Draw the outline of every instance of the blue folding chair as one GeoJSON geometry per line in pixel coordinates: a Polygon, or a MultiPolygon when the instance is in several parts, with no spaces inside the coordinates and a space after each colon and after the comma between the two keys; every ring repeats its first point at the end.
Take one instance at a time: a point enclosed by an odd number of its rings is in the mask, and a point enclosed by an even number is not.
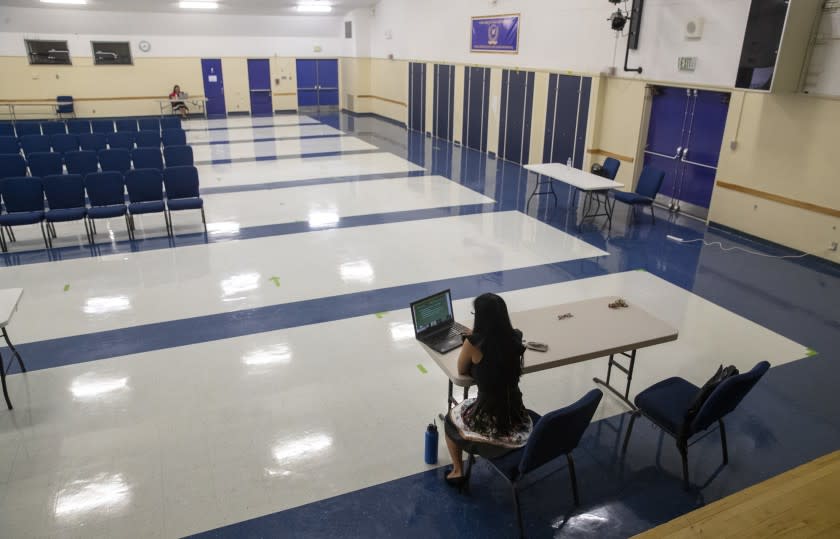
{"type": "Polygon", "coordinates": [[[164,147],[168,146],[181,145],[186,145],[186,138],[185,131],[181,129],[164,129],[162,132],[162,139],[164,147]]]}
{"type": "Polygon", "coordinates": [[[138,132],[138,127],[136,119],[119,119],[115,121],[116,127],[117,132],[138,132]]]}
{"type": "Polygon", "coordinates": [[[103,172],[108,171],[115,171],[124,174],[130,170],[131,166],[130,152],[126,149],[110,149],[106,150],[101,150],[98,155],[100,167],[103,172]]]}
{"type": "Polygon", "coordinates": [[[202,198],[199,193],[199,179],[197,169],[193,166],[175,166],[166,168],[163,173],[170,225],[174,230],[171,211],[197,209],[201,211],[202,222],[206,233],[206,221],[202,198]]]}
{"type": "Polygon", "coordinates": [[[54,152],[37,152],[28,155],[28,164],[31,176],[40,177],[42,178],[51,175],[58,175],[63,173],[63,169],[62,154],[54,152]]]}
{"type": "Polygon", "coordinates": [[[57,114],[61,117],[65,115],[70,115],[75,117],[75,112],[74,108],[73,97],[68,95],[61,95],[57,96],[56,100],[59,104],[56,109],[57,114]]]}
{"type": "Polygon", "coordinates": [[[129,239],[134,240],[133,231],[129,220],[128,209],[125,202],[125,187],[123,175],[118,172],[112,171],[108,172],[89,173],[85,178],[85,185],[90,206],[87,212],[91,225],[91,241],[96,233],[95,224],[95,219],[105,219],[122,216],[125,220],[129,239]]]}
{"type": "Polygon", "coordinates": [[[160,118],[160,123],[161,129],[181,129],[182,126],[180,118],[173,116],[165,116],[160,118]]]}
{"type": "MultiPolygon", "coordinates": [[[[33,177],[7,177],[0,182],[0,193],[5,203],[6,213],[0,215],[0,227],[7,227],[10,232],[13,227],[31,224],[40,224],[45,247],[50,248],[44,225],[44,197],[41,179],[33,177]]],[[[0,233],[0,248],[3,252],[7,252],[7,247],[4,236],[0,233]]]]}
{"type": "Polygon", "coordinates": [[[766,361],[761,361],[752,370],[725,379],[711,392],[693,417],[689,415],[689,411],[695,403],[700,388],[682,378],[672,377],[655,384],[637,395],[634,400],[637,409],[631,417],[621,451],[625,454],[636,418],[641,414],[674,438],[682,459],[684,489],[689,490],[689,481],[687,456],[688,442],[691,437],[706,430],[716,422],[719,426],[724,466],[728,463],[728,454],[723,417],[732,412],[767,371],[771,365],[766,361]]]}
{"type": "Polygon", "coordinates": [[[134,215],[160,212],[164,214],[167,235],[171,237],[172,232],[168,214],[164,201],[162,176],[159,170],[151,169],[135,169],[125,174],[125,179],[129,202],[128,206],[129,212],[129,220],[134,231],[134,215]]]}
{"type": "Polygon", "coordinates": [[[41,129],[43,134],[48,136],[50,135],[63,134],[67,132],[66,127],[63,121],[53,121],[49,122],[41,122],[41,129]]]}
{"type": "Polygon", "coordinates": [[[134,147],[134,133],[130,132],[117,132],[106,135],[109,149],[123,149],[132,150],[134,147]]]}
{"type": "Polygon", "coordinates": [[[81,174],[83,177],[89,174],[98,172],[98,158],[96,152],[90,151],[72,151],[66,153],[64,156],[65,165],[69,174],[81,174]]]}
{"type": "Polygon", "coordinates": [[[646,206],[650,207],[653,224],[656,223],[653,203],[661,187],[665,173],[658,169],[651,167],[644,167],[637,184],[635,192],[612,191],[614,200],[630,205],[633,210],[632,216],[635,220],[635,208],[638,206],[646,206]]]}
{"type": "Polygon", "coordinates": [[[161,145],[161,136],[159,131],[153,130],[142,130],[137,133],[135,137],[135,141],[137,148],[155,148],[159,149],[161,145]]]}
{"type": "Polygon", "coordinates": [[[0,154],[0,179],[11,177],[26,176],[26,160],[19,154],[0,154]]]}
{"type": "Polygon", "coordinates": [[[166,167],[177,166],[194,166],[193,152],[191,146],[184,145],[182,146],[173,146],[165,147],[163,151],[166,167]]]}
{"type": "Polygon", "coordinates": [[[67,121],[68,132],[78,134],[91,133],[91,125],[89,120],[83,119],[72,119],[67,121]]]}
{"type": "Polygon", "coordinates": [[[158,148],[138,148],[132,152],[133,169],[152,169],[163,170],[163,162],[160,149],[158,148]]]}
{"type": "Polygon", "coordinates": [[[30,121],[19,122],[21,121],[15,123],[15,127],[16,135],[19,138],[26,136],[33,135],[42,135],[40,124],[38,122],[30,121]]]}
{"type": "Polygon", "coordinates": [[[109,134],[114,132],[114,124],[112,120],[92,120],[91,123],[92,132],[97,133],[109,134]]]}
{"type": "MultiPolygon", "coordinates": [[[[66,175],[53,175],[42,178],[43,187],[49,209],[45,212],[44,217],[48,224],[81,220],[84,222],[86,236],[88,243],[92,243],[91,232],[88,224],[84,181],[80,174],[68,174],[66,175]]],[[[49,236],[48,248],[52,248],[52,240],[49,236]]]]}
{"type": "Polygon", "coordinates": [[[51,136],[50,140],[53,151],[63,154],[73,151],[78,151],[80,147],[79,138],[78,134],[57,134],[51,136]]]}
{"type": "Polygon", "coordinates": [[[138,118],[137,122],[139,127],[139,131],[156,131],[159,135],[161,128],[160,118],[154,117],[152,118],[138,118]]]}
{"type": "Polygon", "coordinates": [[[41,152],[51,152],[51,146],[49,137],[44,135],[27,135],[18,138],[24,153],[27,157],[32,153],[41,152]]]}
{"type": "Polygon", "coordinates": [[[13,136],[0,136],[0,154],[16,154],[20,152],[20,147],[17,138],[13,136]]]}
{"type": "Polygon", "coordinates": [[[79,136],[81,149],[89,151],[99,151],[107,148],[107,137],[101,133],[81,133],[79,136]]]}
{"type": "Polygon", "coordinates": [[[16,132],[15,134],[14,125],[10,122],[4,121],[0,123],[0,136],[9,137],[16,137],[16,132]]]}
{"type": "Polygon", "coordinates": [[[576,476],[572,451],[577,447],[601,400],[603,393],[598,389],[592,389],[578,401],[566,407],[549,413],[541,417],[536,413],[529,411],[534,423],[534,427],[525,446],[497,458],[487,460],[507,481],[512,489],[518,527],[521,537],[523,534],[523,526],[519,498],[519,486],[530,473],[562,456],[566,456],[572,487],[573,498],[576,506],[580,504],[576,476]]]}

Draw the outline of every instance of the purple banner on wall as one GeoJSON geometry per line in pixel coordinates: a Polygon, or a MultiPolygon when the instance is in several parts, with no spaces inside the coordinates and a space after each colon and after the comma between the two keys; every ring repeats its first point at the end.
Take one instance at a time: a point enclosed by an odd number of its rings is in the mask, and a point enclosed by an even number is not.
{"type": "Polygon", "coordinates": [[[471,52],[491,52],[518,53],[519,21],[519,15],[501,15],[503,16],[472,17],[471,52]]]}

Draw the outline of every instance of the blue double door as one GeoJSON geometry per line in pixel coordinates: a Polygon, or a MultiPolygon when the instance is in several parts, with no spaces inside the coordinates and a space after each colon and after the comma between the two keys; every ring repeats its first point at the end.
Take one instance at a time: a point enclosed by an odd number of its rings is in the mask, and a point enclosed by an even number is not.
{"type": "Polygon", "coordinates": [[[302,107],[337,107],[339,102],[338,64],[337,59],[298,59],[296,63],[297,81],[298,105],[302,107]]]}
{"type": "Polygon", "coordinates": [[[270,69],[270,63],[268,59],[248,59],[248,70],[250,103],[250,107],[252,116],[269,116],[273,114],[272,91],[270,69]]]}
{"type": "Polygon", "coordinates": [[[201,62],[204,93],[207,100],[206,105],[206,111],[208,118],[224,118],[226,115],[226,110],[224,92],[224,83],[223,79],[221,59],[202,59],[201,62]]]}

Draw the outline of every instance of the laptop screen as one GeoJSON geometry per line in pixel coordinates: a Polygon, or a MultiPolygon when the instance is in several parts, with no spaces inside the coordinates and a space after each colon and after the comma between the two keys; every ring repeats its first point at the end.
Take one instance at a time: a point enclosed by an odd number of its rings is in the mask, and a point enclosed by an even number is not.
{"type": "Polygon", "coordinates": [[[411,305],[412,309],[412,313],[415,329],[415,334],[419,335],[442,324],[448,323],[453,320],[452,306],[451,302],[450,291],[447,290],[416,302],[411,305]]]}

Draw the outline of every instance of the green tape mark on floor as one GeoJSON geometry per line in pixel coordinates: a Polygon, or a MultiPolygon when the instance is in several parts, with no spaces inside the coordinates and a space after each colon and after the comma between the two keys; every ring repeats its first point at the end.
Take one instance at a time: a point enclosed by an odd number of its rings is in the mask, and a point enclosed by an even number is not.
{"type": "Polygon", "coordinates": [[[379,319],[381,319],[385,317],[386,313],[387,312],[378,312],[374,315],[379,319]]]}
{"type": "Polygon", "coordinates": [[[280,287],[280,282],[279,277],[275,277],[277,276],[269,278],[270,282],[271,280],[275,285],[276,287],[280,287]]]}
{"type": "Polygon", "coordinates": [[[63,288],[63,291],[66,292],[70,289],[70,285],[69,284],[65,284],[63,288]]]}
{"type": "Polygon", "coordinates": [[[647,270],[643,268],[640,268],[635,271],[646,272],[647,270]]]}
{"type": "Polygon", "coordinates": [[[425,368],[422,364],[417,364],[417,369],[423,374],[427,374],[428,371],[425,368]]]}
{"type": "Polygon", "coordinates": [[[806,351],[806,357],[811,357],[817,355],[818,353],[817,351],[811,348],[807,348],[806,351]]]}

